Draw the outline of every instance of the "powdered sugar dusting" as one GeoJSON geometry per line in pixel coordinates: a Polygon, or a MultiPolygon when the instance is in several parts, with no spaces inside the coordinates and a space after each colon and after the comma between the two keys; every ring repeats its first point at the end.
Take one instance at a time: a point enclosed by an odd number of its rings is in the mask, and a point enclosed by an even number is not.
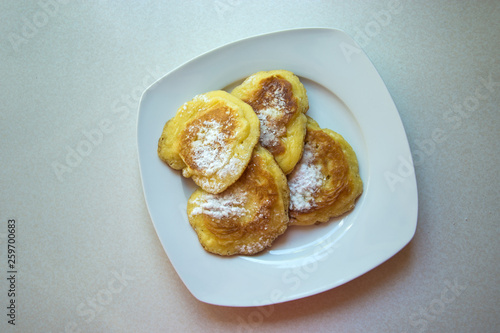
{"type": "Polygon", "coordinates": [[[306,210],[315,206],[314,198],[314,194],[322,185],[325,179],[324,175],[321,172],[321,167],[312,163],[314,157],[307,143],[304,147],[304,153],[302,159],[297,166],[297,167],[288,179],[288,183],[290,191],[290,210],[306,210]]]}
{"type": "Polygon", "coordinates": [[[193,100],[200,100],[206,103],[210,102],[210,98],[204,94],[200,94],[195,96],[194,95],[193,100]]]}
{"type": "Polygon", "coordinates": [[[269,147],[274,146],[278,144],[278,138],[286,133],[285,128],[279,128],[274,125],[277,121],[281,115],[281,113],[278,109],[271,107],[257,111],[257,116],[260,122],[260,138],[261,144],[265,147],[269,147]]]}
{"type": "Polygon", "coordinates": [[[226,146],[228,135],[222,131],[223,126],[220,122],[213,120],[209,121],[204,121],[191,144],[193,155],[193,161],[198,167],[206,172],[206,175],[210,176],[227,164],[230,158],[230,150],[226,146]]]}
{"type": "Polygon", "coordinates": [[[244,166],[245,163],[240,157],[235,155],[236,156],[231,157],[229,161],[224,167],[224,168],[220,169],[217,174],[220,178],[225,178],[233,174],[235,174],[241,172],[240,170],[244,169],[245,165],[244,166]]]}
{"type": "Polygon", "coordinates": [[[240,253],[251,253],[251,254],[259,252],[263,250],[270,245],[271,241],[271,240],[268,239],[264,241],[261,236],[261,238],[257,241],[249,244],[244,244],[238,245],[236,249],[240,253]]]}
{"type": "Polygon", "coordinates": [[[283,136],[286,132],[285,128],[276,127],[276,124],[286,111],[287,102],[286,104],[284,91],[282,85],[279,88],[266,94],[266,98],[271,93],[271,99],[263,98],[263,104],[264,108],[256,111],[256,113],[260,121],[260,129],[261,133],[260,140],[262,145],[266,147],[275,146],[279,144],[279,137],[283,136]]]}
{"type": "Polygon", "coordinates": [[[230,193],[224,192],[220,194],[207,194],[199,197],[192,203],[197,206],[191,211],[191,215],[195,215],[204,214],[217,219],[226,219],[228,218],[242,216],[247,213],[245,206],[246,197],[245,193],[230,193]]]}

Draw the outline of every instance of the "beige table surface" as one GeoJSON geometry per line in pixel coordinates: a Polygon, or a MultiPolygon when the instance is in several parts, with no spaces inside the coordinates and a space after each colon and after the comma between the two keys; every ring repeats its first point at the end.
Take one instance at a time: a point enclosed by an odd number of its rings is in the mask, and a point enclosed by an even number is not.
{"type": "Polygon", "coordinates": [[[500,14],[500,1],[246,1],[240,0],[156,2],[150,1],[29,1],[5,0],[0,2],[0,332],[429,332],[500,332],[499,236],[500,14]],[[366,274],[333,290],[295,301],[258,308],[233,308],[204,304],[193,297],[179,279],[157,237],[144,201],[137,157],[136,130],[139,95],[148,84],[197,55],[233,41],[258,34],[298,27],[328,27],[342,29],[361,44],[388,87],[400,114],[412,149],[419,194],[418,226],[413,240],[392,258],[366,274]],[[15,326],[8,323],[10,282],[7,268],[8,220],[16,220],[15,326]],[[63,172],[54,166],[65,163],[66,156],[98,128],[103,134],[81,159],[75,159],[63,172]]]}

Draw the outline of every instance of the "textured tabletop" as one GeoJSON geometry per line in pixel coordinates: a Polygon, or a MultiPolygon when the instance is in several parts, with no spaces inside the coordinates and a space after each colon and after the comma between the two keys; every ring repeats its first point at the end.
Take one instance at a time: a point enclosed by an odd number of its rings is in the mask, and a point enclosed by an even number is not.
{"type": "Polygon", "coordinates": [[[25,2],[7,0],[0,3],[0,273],[0,332],[423,332],[498,332],[500,328],[499,211],[500,71],[500,3],[496,1],[230,1],[79,1],[45,0],[25,2]],[[177,275],[156,234],[144,199],[137,153],[137,118],[140,95],[151,83],[196,56],[233,41],[265,33],[301,27],[327,27],[343,30],[361,46],[383,79],[400,114],[412,152],[418,189],[418,225],[412,241],[386,262],[350,282],[323,293],[293,301],[261,307],[225,307],[206,304],[193,297],[177,275]]]}

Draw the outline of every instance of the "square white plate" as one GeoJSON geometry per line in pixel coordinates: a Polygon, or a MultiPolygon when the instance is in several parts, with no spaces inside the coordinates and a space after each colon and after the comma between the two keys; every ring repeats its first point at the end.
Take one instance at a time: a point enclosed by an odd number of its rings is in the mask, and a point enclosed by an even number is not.
{"type": "Polygon", "coordinates": [[[417,216],[417,190],[411,154],[404,129],[397,110],[381,78],[367,57],[350,37],[338,30],[319,28],[282,31],[249,38],[229,44],[199,56],[167,74],[144,92],[140,104],[137,129],[139,161],[146,203],[159,238],[172,264],[190,292],[201,301],[213,304],[231,306],[254,306],[283,302],[315,294],[343,284],[361,275],[387,260],[405,246],[415,234],[417,216]],[[219,89],[228,89],[255,72],[274,69],[287,69],[298,75],[307,89],[310,105],[308,113],[322,127],[331,129],[343,135],[357,154],[364,191],[353,211],[343,217],[318,226],[304,227],[291,227],[267,251],[255,256],[223,257],[205,253],[187,219],[186,208],[187,200],[195,188],[194,183],[169,167],[157,157],[157,143],[165,123],[174,116],[178,108],[197,94],[219,89]]]}

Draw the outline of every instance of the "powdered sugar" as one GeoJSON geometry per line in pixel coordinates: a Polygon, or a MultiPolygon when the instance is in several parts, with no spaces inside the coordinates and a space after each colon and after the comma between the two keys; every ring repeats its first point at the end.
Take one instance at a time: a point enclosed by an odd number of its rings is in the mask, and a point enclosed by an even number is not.
{"type": "Polygon", "coordinates": [[[249,244],[242,244],[237,246],[236,248],[239,253],[251,253],[251,254],[259,252],[263,250],[270,245],[270,244],[272,240],[270,239],[263,240],[262,237],[257,241],[249,244]]]}
{"type": "Polygon", "coordinates": [[[240,158],[240,157],[236,155],[232,157],[231,157],[228,162],[223,168],[218,171],[217,175],[221,178],[225,178],[233,174],[239,173],[244,169],[246,165],[245,161],[240,158]]]}
{"type": "Polygon", "coordinates": [[[274,146],[278,144],[278,138],[285,133],[285,128],[278,128],[275,124],[280,115],[279,111],[273,108],[268,108],[258,111],[257,116],[260,122],[260,138],[261,144],[265,147],[270,147],[274,146]]]}
{"type": "Polygon", "coordinates": [[[210,98],[204,94],[200,94],[195,96],[194,95],[193,100],[200,100],[206,103],[210,102],[210,98]]]}
{"type": "Polygon", "coordinates": [[[286,106],[287,104],[285,98],[285,91],[283,86],[279,85],[277,88],[266,91],[265,95],[264,96],[263,104],[265,107],[269,106],[273,106],[279,110],[283,110],[286,106]],[[267,98],[270,97],[272,98],[267,98]]]}
{"type": "Polygon", "coordinates": [[[260,117],[264,118],[268,118],[272,119],[275,118],[279,118],[282,114],[282,109],[274,107],[267,107],[269,108],[262,109],[258,111],[260,117]]]}
{"type": "Polygon", "coordinates": [[[191,146],[193,154],[193,160],[199,169],[204,170],[206,175],[210,176],[219,170],[227,164],[230,157],[230,150],[226,146],[228,135],[222,131],[223,126],[220,122],[213,120],[209,121],[204,121],[196,134],[196,136],[191,143],[191,146]]]}
{"type": "Polygon", "coordinates": [[[315,206],[314,198],[314,194],[323,183],[325,178],[321,171],[321,166],[312,164],[313,154],[306,143],[304,147],[304,153],[302,159],[297,166],[297,167],[288,179],[288,183],[290,191],[290,210],[306,210],[315,206]]]}
{"type": "Polygon", "coordinates": [[[261,130],[260,140],[263,146],[270,147],[277,145],[279,142],[279,137],[283,136],[286,132],[286,129],[281,127],[276,126],[276,124],[286,111],[287,104],[285,98],[283,87],[278,87],[280,88],[268,93],[272,94],[272,99],[268,100],[264,98],[263,103],[264,108],[256,111],[256,113],[260,121],[260,132],[261,130]]]}
{"type": "Polygon", "coordinates": [[[245,193],[230,193],[225,192],[216,195],[212,194],[206,194],[199,197],[192,203],[197,206],[191,211],[191,215],[195,215],[204,214],[217,219],[226,219],[228,218],[242,216],[247,213],[245,206],[246,197],[245,193]]]}

